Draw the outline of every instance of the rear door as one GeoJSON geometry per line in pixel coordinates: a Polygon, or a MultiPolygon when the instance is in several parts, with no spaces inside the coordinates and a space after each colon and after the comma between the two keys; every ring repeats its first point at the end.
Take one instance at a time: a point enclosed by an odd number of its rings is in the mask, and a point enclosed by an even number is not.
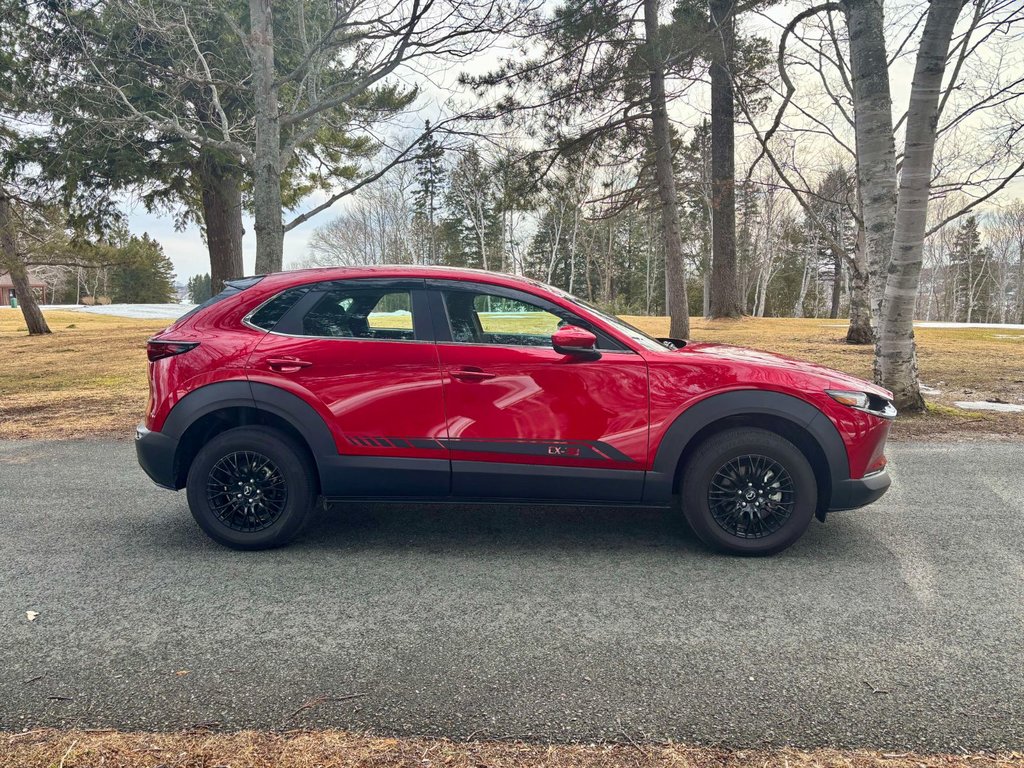
{"type": "MultiPolygon", "coordinates": [[[[423,280],[353,279],[315,284],[276,321],[249,359],[250,382],[270,385],[299,396],[315,408],[330,427],[339,451],[337,457],[325,457],[330,476],[330,496],[446,496],[451,489],[442,383],[423,280]]],[[[266,307],[251,314],[249,323],[261,324],[266,307]]]]}
{"type": "Polygon", "coordinates": [[[642,494],[648,435],[648,381],[646,360],[573,313],[534,294],[502,287],[452,281],[429,281],[444,387],[454,495],[464,497],[638,502],[642,494]],[[580,325],[597,332],[601,359],[588,360],[554,351],[550,337],[560,324],[580,325]]]}

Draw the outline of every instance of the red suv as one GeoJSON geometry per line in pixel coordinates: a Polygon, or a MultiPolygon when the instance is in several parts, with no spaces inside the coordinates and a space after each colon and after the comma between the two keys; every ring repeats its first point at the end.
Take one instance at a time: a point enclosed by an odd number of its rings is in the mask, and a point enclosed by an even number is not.
{"type": "Polygon", "coordinates": [[[135,440],[140,465],[160,487],[186,489],[189,506],[199,525],[215,540],[232,548],[257,549],[283,545],[295,535],[317,500],[489,501],[667,506],[680,497],[685,517],[700,539],[721,549],[744,553],[774,553],[797,541],[815,515],[870,504],[889,488],[883,445],[895,414],[890,393],[855,377],[794,359],[732,346],[655,338],[565,292],[526,279],[473,270],[391,266],[297,271],[238,280],[148,342],[150,400],[135,440]]]}

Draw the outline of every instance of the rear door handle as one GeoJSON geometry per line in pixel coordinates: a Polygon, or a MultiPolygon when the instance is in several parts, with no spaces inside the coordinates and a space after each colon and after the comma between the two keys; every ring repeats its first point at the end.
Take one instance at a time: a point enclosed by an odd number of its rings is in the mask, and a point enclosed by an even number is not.
{"type": "Polygon", "coordinates": [[[311,366],[313,363],[304,360],[283,358],[272,358],[267,360],[268,365],[273,371],[284,373],[292,373],[311,366]]]}
{"type": "Polygon", "coordinates": [[[449,372],[452,378],[468,382],[473,382],[486,380],[495,378],[496,374],[484,371],[482,369],[469,367],[466,368],[451,370],[449,372]]]}

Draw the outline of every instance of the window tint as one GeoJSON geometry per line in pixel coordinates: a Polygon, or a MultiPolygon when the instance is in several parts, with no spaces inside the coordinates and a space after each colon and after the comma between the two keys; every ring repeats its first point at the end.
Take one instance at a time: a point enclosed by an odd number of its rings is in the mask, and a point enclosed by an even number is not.
{"type": "Polygon", "coordinates": [[[249,323],[255,326],[268,331],[272,330],[285,314],[297,301],[309,291],[309,286],[302,286],[286,290],[272,298],[256,310],[249,318],[249,323]]]}
{"type": "Polygon", "coordinates": [[[323,337],[398,340],[414,340],[411,294],[406,291],[390,291],[366,288],[326,290],[307,312],[302,320],[301,331],[303,335],[323,337]]]}
{"type": "Polygon", "coordinates": [[[560,325],[568,324],[567,320],[528,302],[497,295],[473,292],[451,291],[444,294],[453,340],[460,343],[526,346],[551,346],[551,336],[560,325]]]}

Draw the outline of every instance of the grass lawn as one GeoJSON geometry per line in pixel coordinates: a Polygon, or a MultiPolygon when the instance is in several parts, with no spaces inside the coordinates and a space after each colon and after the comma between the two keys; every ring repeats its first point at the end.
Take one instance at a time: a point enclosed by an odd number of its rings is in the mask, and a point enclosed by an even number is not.
{"type": "Polygon", "coordinates": [[[571,768],[586,766],[593,768],[777,768],[1024,768],[1024,755],[1016,753],[969,753],[953,755],[921,755],[912,753],[850,750],[747,749],[736,750],[636,743],[588,745],[547,745],[519,742],[458,742],[441,739],[393,739],[358,735],[335,731],[294,731],[282,733],[211,733],[201,732],[160,734],[40,730],[17,734],[0,734],[0,763],[7,768],[68,768],[102,766],[111,768],[207,768],[214,766],[244,766],[251,768],[364,768],[445,766],[449,768],[571,768]]]}
{"type": "MultiPolygon", "coordinates": [[[[29,338],[20,311],[0,308],[0,439],[25,438],[53,439],[118,436],[128,438],[144,411],[147,392],[144,340],[168,324],[167,320],[139,320],[68,311],[46,311],[53,335],[29,338]]],[[[927,416],[899,419],[894,437],[941,436],[963,439],[984,435],[1024,436],[1024,414],[984,414],[951,408],[952,401],[994,399],[1024,404],[1024,331],[989,329],[919,329],[918,335],[922,381],[943,393],[932,398],[927,416]]],[[[695,340],[724,342],[771,350],[821,363],[863,377],[870,377],[871,351],[868,347],[851,347],[842,342],[846,330],[842,320],[756,319],[711,322],[695,317],[691,335],[695,340]]],[[[655,335],[668,335],[668,319],[661,317],[626,317],[628,321],[655,335]]]]}

